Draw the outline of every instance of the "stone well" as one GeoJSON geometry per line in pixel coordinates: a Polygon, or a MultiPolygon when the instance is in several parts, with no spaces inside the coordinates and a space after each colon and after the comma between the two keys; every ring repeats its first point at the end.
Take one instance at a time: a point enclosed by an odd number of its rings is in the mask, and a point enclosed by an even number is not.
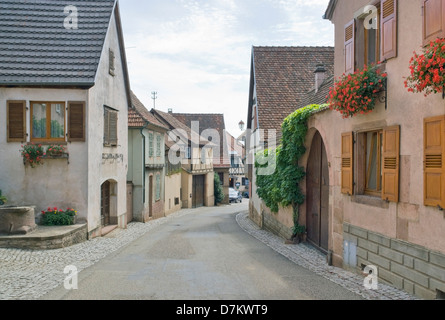
{"type": "Polygon", "coordinates": [[[37,227],[35,220],[35,207],[20,207],[4,206],[0,206],[0,234],[13,235],[25,235],[30,233],[36,229],[37,227]]]}

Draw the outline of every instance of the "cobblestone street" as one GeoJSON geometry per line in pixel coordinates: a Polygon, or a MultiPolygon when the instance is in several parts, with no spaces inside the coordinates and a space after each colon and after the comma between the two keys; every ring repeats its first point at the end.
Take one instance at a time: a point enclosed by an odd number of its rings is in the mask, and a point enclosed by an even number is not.
{"type": "MultiPolygon", "coordinates": [[[[0,249],[0,300],[34,300],[39,298],[54,289],[62,285],[65,278],[64,270],[67,265],[76,265],[79,273],[119,249],[129,244],[151,230],[173,219],[192,213],[198,213],[200,209],[184,210],[170,216],[144,224],[140,223],[130,223],[127,230],[117,230],[105,237],[96,239],[77,245],[68,248],[48,251],[32,251],[12,249],[0,249]]],[[[369,300],[414,300],[415,298],[406,293],[402,292],[391,287],[380,284],[377,291],[366,290],[363,285],[363,278],[350,272],[328,266],[325,257],[311,247],[304,245],[285,245],[283,239],[277,237],[268,232],[261,230],[249,220],[246,212],[241,212],[235,216],[239,226],[254,237],[298,265],[308,269],[337,284],[369,300]]],[[[233,209],[244,209],[243,205],[233,209]]]]}

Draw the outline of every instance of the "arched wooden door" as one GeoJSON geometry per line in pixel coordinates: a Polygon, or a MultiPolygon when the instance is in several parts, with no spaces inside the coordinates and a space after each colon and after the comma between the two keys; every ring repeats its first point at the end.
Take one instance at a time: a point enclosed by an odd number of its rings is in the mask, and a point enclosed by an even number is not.
{"type": "Polygon", "coordinates": [[[308,241],[322,250],[322,251],[327,252],[329,248],[329,170],[326,149],[321,136],[317,131],[313,139],[307,167],[307,235],[308,241]]]}

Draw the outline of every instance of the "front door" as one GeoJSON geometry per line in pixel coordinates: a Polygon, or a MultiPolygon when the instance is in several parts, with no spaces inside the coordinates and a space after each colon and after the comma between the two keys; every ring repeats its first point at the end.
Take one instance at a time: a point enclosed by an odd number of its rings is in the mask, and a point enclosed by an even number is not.
{"type": "Polygon", "coordinates": [[[101,221],[102,227],[108,226],[110,223],[110,201],[111,183],[107,180],[101,187],[101,221]]]}
{"type": "Polygon", "coordinates": [[[192,208],[196,208],[204,206],[204,193],[205,189],[204,184],[205,186],[205,177],[204,175],[201,175],[197,176],[193,176],[193,189],[192,208]]]}
{"type": "Polygon", "coordinates": [[[307,167],[307,228],[308,240],[323,251],[327,252],[329,248],[329,169],[326,150],[321,135],[317,132],[313,140],[307,167]]]}

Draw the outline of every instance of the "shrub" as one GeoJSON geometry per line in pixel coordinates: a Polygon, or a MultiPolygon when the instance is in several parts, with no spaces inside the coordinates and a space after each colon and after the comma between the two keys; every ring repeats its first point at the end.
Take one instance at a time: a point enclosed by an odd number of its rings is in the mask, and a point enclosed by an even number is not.
{"type": "Polygon", "coordinates": [[[47,211],[42,211],[42,217],[41,224],[45,226],[66,226],[73,225],[75,220],[75,216],[77,215],[77,212],[73,209],[68,208],[66,211],[62,211],[57,208],[48,208],[47,211]]]}
{"type": "Polygon", "coordinates": [[[214,187],[215,205],[216,205],[220,203],[224,200],[225,197],[219,176],[216,172],[214,175],[214,187]]]}

